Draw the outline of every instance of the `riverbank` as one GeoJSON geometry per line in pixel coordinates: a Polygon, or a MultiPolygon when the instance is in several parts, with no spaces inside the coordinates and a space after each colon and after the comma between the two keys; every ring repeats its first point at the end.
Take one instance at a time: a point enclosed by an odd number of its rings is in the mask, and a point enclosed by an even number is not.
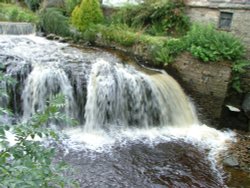
{"type": "Polygon", "coordinates": [[[223,154],[223,167],[226,174],[227,184],[230,188],[237,187],[248,188],[250,184],[250,133],[248,132],[239,131],[235,131],[236,135],[236,141],[231,143],[229,147],[223,154]]]}

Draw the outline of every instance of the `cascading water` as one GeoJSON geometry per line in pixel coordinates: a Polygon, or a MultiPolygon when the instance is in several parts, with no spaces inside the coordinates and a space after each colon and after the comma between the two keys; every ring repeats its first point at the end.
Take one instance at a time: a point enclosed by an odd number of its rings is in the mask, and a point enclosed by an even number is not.
{"type": "Polygon", "coordinates": [[[52,96],[60,92],[65,96],[66,100],[66,115],[74,117],[74,112],[75,104],[73,96],[73,90],[67,76],[66,76],[65,72],[58,67],[54,66],[51,67],[35,65],[32,71],[29,75],[25,83],[25,86],[22,94],[23,108],[23,117],[26,119],[39,110],[42,111],[45,109],[47,101],[52,98],[52,96]]]}
{"type": "Polygon", "coordinates": [[[20,23],[22,22],[17,23],[9,22],[0,22],[0,34],[18,35],[32,34],[35,33],[35,25],[30,23],[24,23],[26,22],[20,23]]]}
{"type": "Polygon", "coordinates": [[[7,90],[10,94],[10,99],[5,105],[12,106],[14,112],[25,120],[37,111],[43,110],[47,102],[54,94],[61,93],[66,97],[66,103],[65,110],[66,114],[77,119],[81,124],[76,128],[66,128],[59,130],[67,135],[57,147],[65,154],[57,156],[71,163],[79,172],[72,175],[80,180],[81,187],[208,187],[224,187],[223,179],[212,155],[225,147],[224,143],[231,135],[199,124],[193,105],[175,80],[166,73],[144,70],[123,62],[123,60],[109,53],[98,50],[77,49],[68,45],[55,42],[33,36],[0,36],[0,61],[4,66],[4,73],[15,78],[19,81],[12,87],[7,86],[7,90]]]}
{"type": "Polygon", "coordinates": [[[187,98],[178,84],[171,77],[166,74],[162,74],[158,73],[153,75],[148,75],[141,73],[130,67],[113,63],[112,64],[101,59],[94,63],[88,80],[87,93],[87,100],[85,110],[85,115],[86,121],[85,126],[85,130],[90,131],[101,129],[103,125],[120,125],[125,128],[131,126],[148,128],[154,126],[180,126],[178,127],[189,126],[199,122],[194,114],[187,98]]]}

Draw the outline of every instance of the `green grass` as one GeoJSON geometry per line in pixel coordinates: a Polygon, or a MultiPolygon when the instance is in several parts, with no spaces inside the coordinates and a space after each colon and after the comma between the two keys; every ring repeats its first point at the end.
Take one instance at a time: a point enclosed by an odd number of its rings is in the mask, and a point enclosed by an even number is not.
{"type": "Polygon", "coordinates": [[[38,16],[34,13],[31,11],[27,9],[25,9],[13,4],[10,4],[0,3],[0,21],[4,21],[21,22],[28,22],[37,23],[38,21],[38,16]]]}
{"type": "Polygon", "coordinates": [[[157,37],[146,34],[144,34],[141,32],[137,32],[130,28],[126,28],[126,26],[124,25],[113,25],[107,26],[103,25],[99,25],[96,32],[100,32],[103,39],[107,42],[114,42],[122,46],[127,47],[128,47],[139,44],[150,45],[155,45],[160,46],[164,44],[164,40],[165,42],[167,39],[167,37],[157,37]]]}
{"type": "Polygon", "coordinates": [[[82,33],[82,38],[87,41],[94,44],[98,38],[102,43],[109,45],[115,44],[118,48],[118,46],[126,48],[129,47],[145,53],[149,55],[155,63],[155,65],[159,66],[167,64],[172,60],[172,53],[164,54],[165,52],[169,50],[166,44],[172,39],[171,37],[153,36],[139,32],[135,32],[132,28],[128,28],[124,25],[109,25],[109,26],[98,24],[100,25],[93,25],[86,30],[86,31],[82,33]],[[162,48],[166,48],[163,51],[162,48]]]}

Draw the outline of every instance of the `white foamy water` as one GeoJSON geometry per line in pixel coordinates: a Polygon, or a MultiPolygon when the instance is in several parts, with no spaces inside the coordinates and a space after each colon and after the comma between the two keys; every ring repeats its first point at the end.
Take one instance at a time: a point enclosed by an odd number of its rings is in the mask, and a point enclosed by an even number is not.
{"type": "Polygon", "coordinates": [[[31,72],[28,77],[25,84],[24,90],[22,94],[23,106],[23,119],[27,119],[38,111],[44,111],[46,107],[46,102],[52,98],[55,94],[60,93],[64,95],[66,99],[66,104],[65,113],[70,117],[74,117],[75,101],[73,97],[73,93],[71,85],[69,80],[67,76],[63,70],[59,67],[55,66],[42,66],[36,65],[31,72]]]}
{"type": "Polygon", "coordinates": [[[67,138],[65,141],[65,145],[68,149],[79,150],[89,149],[95,151],[112,151],[112,145],[119,143],[122,145],[126,144],[126,142],[141,142],[148,145],[154,145],[159,143],[170,142],[176,140],[181,140],[195,145],[198,147],[204,147],[210,150],[211,155],[215,156],[226,149],[229,143],[235,140],[235,133],[232,131],[225,131],[223,132],[207,126],[205,125],[193,125],[193,126],[182,128],[165,127],[159,128],[155,127],[149,128],[130,128],[119,130],[113,130],[108,133],[103,131],[99,131],[87,132],[83,129],[80,128],[76,129],[67,129],[63,131],[67,136],[67,138]]]}

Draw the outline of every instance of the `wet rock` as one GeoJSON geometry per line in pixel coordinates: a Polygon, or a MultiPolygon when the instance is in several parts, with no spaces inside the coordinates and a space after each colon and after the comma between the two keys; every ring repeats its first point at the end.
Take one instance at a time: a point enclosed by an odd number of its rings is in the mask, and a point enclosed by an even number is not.
{"type": "Polygon", "coordinates": [[[237,169],[239,169],[243,171],[250,172],[250,133],[248,132],[238,131],[234,133],[236,133],[236,137],[235,137],[237,141],[230,144],[230,146],[225,154],[223,158],[224,159],[223,163],[225,161],[227,162],[223,164],[226,166],[228,166],[226,163],[228,162],[235,161],[234,159],[234,157],[239,164],[237,165],[239,166],[234,166],[232,167],[237,167],[237,169]],[[229,158],[232,157],[231,159],[229,158]],[[227,159],[228,158],[230,159],[227,159]]]}
{"type": "Polygon", "coordinates": [[[249,119],[250,117],[250,93],[246,94],[243,101],[242,108],[249,119]]]}
{"type": "Polygon", "coordinates": [[[238,160],[235,156],[231,155],[231,156],[226,157],[223,162],[223,163],[225,166],[234,167],[239,166],[239,164],[238,160]]]}
{"type": "Polygon", "coordinates": [[[69,37],[60,37],[58,41],[63,43],[68,42],[72,39],[69,37]]]}
{"type": "Polygon", "coordinates": [[[50,34],[45,37],[49,40],[54,40],[56,36],[55,34],[50,34]]]}
{"type": "Polygon", "coordinates": [[[221,113],[222,109],[230,82],[231,74],[231,68],[224,62],[213,64],[205,64],[201,62],[188,53],[181,53],[175,60],[175,62],[170,65],[167,72],[180,82],[181,85],[194,100],[199,110],[204,116],[200,118],[204,120],[208,119],[212,122],[205,122],[213,125],[214,127],[221,117],[221,113]]]}

